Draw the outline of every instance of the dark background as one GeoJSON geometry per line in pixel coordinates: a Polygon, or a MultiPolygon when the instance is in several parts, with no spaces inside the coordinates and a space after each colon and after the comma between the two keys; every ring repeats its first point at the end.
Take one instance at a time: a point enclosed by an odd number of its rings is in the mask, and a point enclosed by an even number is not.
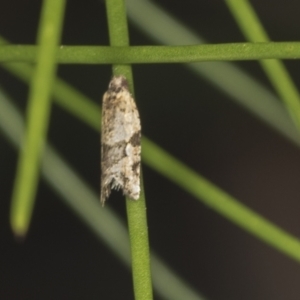
{"type": "MultiPolygon", "coordinates": [[[[176,157],[251,208],[296,236],[300,236],[300,205],[299,188],[300,166],[299,149],[234,103],[226,96],[179,64],[167,65],[133,65],[136,96],[142,119],[143,133],[176,157]]],[[[203,205],[181,189],[144,165],[143,169],[146,195],[151,247],[179,274],[197,290],[211,299],[300,299],[300,268],[298,264],[245,232],[203,205]]],[[[16,242],[9,226],[9,206],[17,158],[17,153],[2,134],[0,140],[0,299],[133,299],[131,273],[114,255],[63,203],[44,181],[40,182],[33,219],[27,239],[21,243],[16,242]]],[[[53,105],[48,139],[95,190],[99,190],[99,134],[57,106],[53,105]]],[[[188,26],[213,43],[240,42],[244,39],[223,1],[161,0],[160,5],[188,26]]],[[[62,45],[108,45],[108,40],[105,8],[102,2],[94,0],[85,1],[73,0],[67,4],[62,45]]],[[[41,1],[35,0],[0,1],[0,34],[15,44],[35,44],[41,1]]],[[[273,41],[299,41],[299,1],[257,1],[251,1],[273,41]]],[[[111,76],[111,66],[65,65],[59,67],[59,76],[99,103],[111,76]]],[[[26,106],[28,87],[0,68],[0,83],[23,112],[26,106]]],[[[238,65],[264,83],[269,84],[257,62],[239,62],[238,65]]],[[[150,45],[155,43],[130,24],[130,37],[132,45],[150,45]]],[[[126,221],[124,201],[117,194],[107,203],[126,221]]],[[[299,61],[284,62],[299,87],[299,61]]]]}

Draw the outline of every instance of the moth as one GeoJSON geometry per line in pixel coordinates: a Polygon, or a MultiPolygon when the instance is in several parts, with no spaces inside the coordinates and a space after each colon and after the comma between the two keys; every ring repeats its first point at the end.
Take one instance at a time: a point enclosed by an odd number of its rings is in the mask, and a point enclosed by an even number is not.
{"type": "Polygon", "coordinates": [[[110,82],[107,90],[103,97],[102,108],[101,152],[101,194],[100,199],[102,206],[110,195],[111,189],[122,190],[124,195],[134,200],[138,200],[140,193],[140,175],[141,153],[141,127],[139,113],[135,102],[129,90],[128,83],[124,76],[114,76],[110,82]]]}

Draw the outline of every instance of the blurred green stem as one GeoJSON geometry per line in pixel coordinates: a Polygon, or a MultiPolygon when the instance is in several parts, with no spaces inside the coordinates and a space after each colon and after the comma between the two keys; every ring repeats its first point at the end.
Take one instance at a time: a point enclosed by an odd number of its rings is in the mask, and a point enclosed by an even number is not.
{"type": "Polygon", "coordinates": [[[18,236],[23,236],[27,233],[33,210],[35,197],[39,176],[39,170],[46,137],[49,120],[51,104],[50,100],[52,85],[56,71],[55,57],[60,37],[65,4],[65,0],[45,0],[43,4],[37,42],[38,43],[37,60],[37,65],[30,90],[28,107],[27,108],[27,126],[25,134],[23,147],[21,151],[18,163],[13,192],[11,208],[11,225],[14,233],[18,236]]]}
{"type": "MultiPolygon", "coordinates": [[[[298,130],[300,130],[300,95],[293,81],[282,62],[277,60],[260,60],[260,63],[277,93],[281,98],[290,114],[298,130]]],[[[270,40],[259,19],[249,1],[245,0],[226,0],[226,2],[240,28],[248,40],[254,43],[270,42],[270,40]]]]}

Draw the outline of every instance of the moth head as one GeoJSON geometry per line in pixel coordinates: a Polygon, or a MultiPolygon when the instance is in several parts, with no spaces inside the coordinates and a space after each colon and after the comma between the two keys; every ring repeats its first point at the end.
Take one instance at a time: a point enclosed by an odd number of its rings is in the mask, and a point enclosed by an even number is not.
{"type": "Polygon", "coordinates": [[[128,83],[125,77],[120,75],[121,76],[114,76],[110,82],[109,85],[109,90],[115,91],[118,92],[123,88],[127,89],[128,91],[128,83]]]}

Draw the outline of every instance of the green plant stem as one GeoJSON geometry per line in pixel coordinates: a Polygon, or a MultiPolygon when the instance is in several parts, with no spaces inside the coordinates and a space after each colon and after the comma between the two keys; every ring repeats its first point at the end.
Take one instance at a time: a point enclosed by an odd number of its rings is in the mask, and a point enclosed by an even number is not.
{"type": "MultiPolygon", "coordinates": [[[[162,63],[186,63],[212,61],[231,61],[273,59],[300,59],[300,42],[261,42],[259,43],[240,43],[214,44],[179,46],[119,46],[115,47],[103,46],[61,46],[57,48],[57,62],[63,64],[139,64],[162,63]]],[[[32,45],[2,45],[0,48],[0,62],[36,62],[37,58],[37,47],[32,45]]]]}
{"type": "Polygon", "coordinates": [[[26,235],[29,225],[33,209],[35,196],[38,182],[40,162],[48,126],[51,105],[50,98],[52,85],[56,70],[56,66],[55,62],[57,47],[60,39],[60,35],[65,4],[65,0],[45,0],[43,4],[39,30],[38,36],[37,65],[30,90],[28,107],[27,108],[27,128],[24,139],[24,144],[19,157],[12,198],[10,219],[12,228],[15,235],[20,236],[26,235]]]}
{"type": "MultiPolygon", "coordinates": [[[[152,290],[152,285],[150,265],[150,251],[149,246],[146,207],[142,176],[141,177],[141,195],[139,201],[134,201],[127,199],[126,204],[128,224],[130,240],[132,264],[132,269],[133,281],[135,300],[149,300],[153,299],[152,290]]],[[[127,25],[126,12],[124,0],[106,0],[106,5],[109,33],[110,41],[110,45],[114,47],[127,46],[129,45],[129,37],[127,25]]],[[[134,95],[132,71],[130,65],[119,64],[115,61],[113,67],[113,71],[114,75],[122,74],[127,78],[132,94],[134,95]]]]}
{"type": "MultiPolygon", "coordinates": [[[[293,81],[282,62],[277,60],[261,60],[260,63],[268,77],[274,88],[283,101],[293,120],[297,128],[300,130],[300,95],[293,81]]],[[[269,42],[270,40],[259,19],[249,1],[245,0],[226,0],[226,2],[240,28],[248,40],[254,43],[261,42],[269,42]]]]}

